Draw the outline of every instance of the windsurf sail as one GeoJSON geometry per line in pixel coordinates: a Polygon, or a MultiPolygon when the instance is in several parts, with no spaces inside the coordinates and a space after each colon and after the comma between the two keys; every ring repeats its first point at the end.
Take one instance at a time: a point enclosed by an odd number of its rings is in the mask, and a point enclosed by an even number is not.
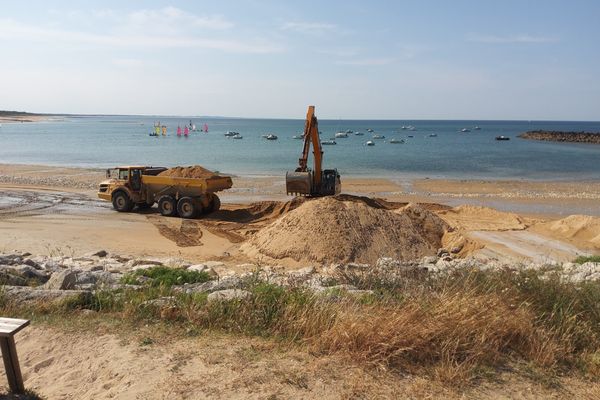
{"type": "Polygon", "coordinates": [[[181,136],[182,132],[181,128],[179,125],[177,128],[177,136],[181,136]]]}
{"type": "Polygon", "coordinates": [[[203,131],[206,132],[208,132],[208,125],[205,123],[203,127],[203,131]]]}

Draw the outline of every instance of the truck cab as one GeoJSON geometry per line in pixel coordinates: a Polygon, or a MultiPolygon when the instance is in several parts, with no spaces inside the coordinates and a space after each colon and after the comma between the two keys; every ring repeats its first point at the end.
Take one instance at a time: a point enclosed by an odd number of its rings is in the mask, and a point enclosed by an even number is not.
{"type": "Polygon", "coordinates": [[[98,197],[104,200],[116,202],[115,208],[120,209],[130,209],[137,205],[144,208],[147,204],[142,192],[142,175],[150,175],[155,176],[168,169],[164,167],[134,166],[120,166],[122,167],[111,168],[106,170],[106,180],[102,181],[99,186],[98,197]],[[119,191],[123,192],[124,196],[120,196],[121,198],[114,200],[119,191]],[[129,198],[129,202],[125,201],[129,198]]]}

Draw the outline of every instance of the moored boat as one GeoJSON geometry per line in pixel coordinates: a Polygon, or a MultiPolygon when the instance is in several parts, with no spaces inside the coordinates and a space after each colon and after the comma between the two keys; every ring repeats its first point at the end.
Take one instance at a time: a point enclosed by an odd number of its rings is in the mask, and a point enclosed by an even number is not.
{"type": "Polygon", "coordinates": [[[510,140],[510,137],[505,136],[503,135],[499,135],[501,136],[497,136],[496,135],[495,140],[500,141],[506,141],[510,140]]]}

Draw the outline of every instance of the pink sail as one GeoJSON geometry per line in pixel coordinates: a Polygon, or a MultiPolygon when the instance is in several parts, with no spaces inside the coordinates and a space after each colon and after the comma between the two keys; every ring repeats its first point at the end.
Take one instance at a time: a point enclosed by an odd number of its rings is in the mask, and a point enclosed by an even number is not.
{"type": "Polygon", "coordinates": [[[178,126],[177,131],[177,136],[181,136],[182,132],[181,128],[182,127],[178,126]]]}
{"type": "Polygon", "coordinates": [[[205,123],[203,127],[203,131],[206,132],[208,132],[208,125],[205,123]]]}
{"type": "Polygon", "coordinates": [[[188,136],[189,132],[189,130],[187,126],[185,126],[184,131],[184,136],[188,136]]]}

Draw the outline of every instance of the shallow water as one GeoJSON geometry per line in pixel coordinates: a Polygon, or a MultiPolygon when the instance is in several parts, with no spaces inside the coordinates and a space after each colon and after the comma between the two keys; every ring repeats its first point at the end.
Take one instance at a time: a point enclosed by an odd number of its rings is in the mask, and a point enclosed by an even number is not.
{"type": "MultiPolygon", "coordinates": [[[[427,177],[477,179],[597,179],[600,175],[600,145],[571,144],[529,141],[515,137],[522,132],[534,129],[588,131],[600,132],[600,122],[452,121],[369,121],[320,120],[319,125],[323,140],[331,138],[339,130],[361,131],[366,135],[336,139],[337,146],[323,146],[325,167],[336,167],[344,176],[427,177]],[[385,136],[385,140],[374,140],[375,146],[364,146],[372,134],[366,132],[368,127],[385,136]],[[500,142],[493,140],[498,134],[511,137],[510,141],[500,142]],[[477,124],[482,130],[460,133],[461,128],[473,128],[477,124]],[[404,144],[389,144],[390,138],[403,138],[404,144]],[[403,126],[414,125],[415,131],[401,130],[403,126]],[[429,137],[434,132],[438,137],[429,137]]],[[[281,175],[283,171],[295,169],[303,142],[291,138],[303,130],[304,120],[240,119],[216,118],[192,119],[199,129],[206,122],[210,132],[192,132],[188,138],[175,136],[177,126],[187,124],[191,118],[183,117],[96,116],[92,117],[72,117],[61,120],[32,123],[3,124],[0,130],[0,162],[67,166],[104,167],[127,164],[160,165],[166,166],[200,164],[212,169],[237,175],[281,175]],[[168,127],[168,137],[152,137],[148,135],[155,121],[159,120],[168,127]],[[232,140],[222,135],[228,131],[238,131],[243,136],[243,140],[232,140]],[[278,141],[268,141],[260,136],[271,132],[279,136],[278,141]]]]}

